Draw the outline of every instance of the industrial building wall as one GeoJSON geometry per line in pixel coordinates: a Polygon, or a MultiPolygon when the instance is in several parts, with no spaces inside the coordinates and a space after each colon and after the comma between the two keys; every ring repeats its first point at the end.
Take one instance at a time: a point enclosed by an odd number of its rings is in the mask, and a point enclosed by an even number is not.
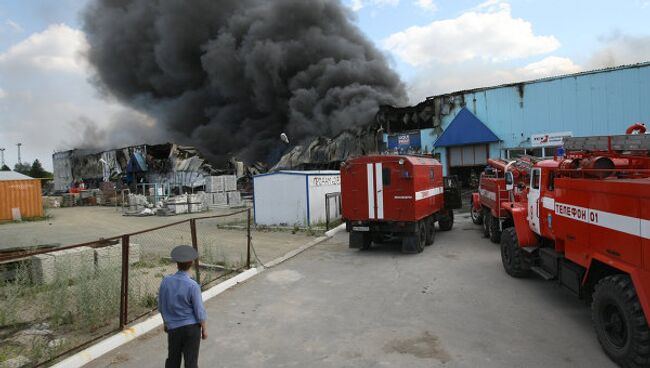
{"type": "Polygon", "coordinates": [[[307,190],[306,175],[276,173],[254,177],[254,211],[255,223],[259,225],[298,225],[303,226],[307,224],[307,190]]]}
{"type": "Polygon", "coordinates": [[[12,209],[17,208],[20,210],[20,214],[22,218],[32,218],[43,217],[44,213],[42,203],[41,184],[40,180],[6,180],[0,182],[0,221],[9,221],[13,220],[12,209]]]}
{"type": "MultiPolygon", "coordinates": [[[[490,157],[502,157],[505,148],[531,147],[531,135],[570,131],[575,136],[624,134],[626,127],[635,122],[650,122],[650,73],[650,63],[640,65],[587,74],[572,75],[555,79],[529,82],[509,86],[489,88],[473,92],[462,93],[466,107],[493,131],[503,142],[490,144],[490,157]]],[[[442,117],[442,126],[446,129],[462,107],[458,104],[450,113],[442,117]]],[[[446,149],[435,150],[440,153],[445,164],[446,149]]]]}
{"type": "Polygon", "coordinates": [[[72,169],[72,165],[71,158],[74,151],[67,151],[61,152],[54,153],[52,157],[53,163],[54,187],[55,191],[66,191],[70,188],[73,181],[72,169]]]}

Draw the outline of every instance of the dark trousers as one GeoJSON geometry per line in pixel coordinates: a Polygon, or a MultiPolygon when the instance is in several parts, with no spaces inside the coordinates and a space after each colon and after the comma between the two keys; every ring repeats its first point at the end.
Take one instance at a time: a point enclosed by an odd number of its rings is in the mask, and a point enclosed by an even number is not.
{"type": "Polygon", "coordinates": [[[181,364],[181,355],[183,359],[185,368],[198,368],[198,363],[199,349],[201,337],[201,328],[199,324],[193,324],[180,327],[168,331],[168,357],[165,364],[165,368],[180,368],[181,364]]]}

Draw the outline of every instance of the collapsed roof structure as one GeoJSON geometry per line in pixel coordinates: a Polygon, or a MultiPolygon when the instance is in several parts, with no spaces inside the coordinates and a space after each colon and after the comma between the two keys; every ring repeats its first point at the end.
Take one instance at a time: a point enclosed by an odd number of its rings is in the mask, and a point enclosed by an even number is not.
{"type": "Polygon", "coordinates": [[[55,191],[66,191],[74,187],[75,183],[82,182],[89,188],[98,188],[101,182],[120,182],[128,185],[141,182],[166,184],[172,187],[198,187],[204,185],[204,176],[224,174],[226,170],[216,170],[206,161],[198,150],[191,146],[183,146],[171,143],[155,145],[140,145],[98,152],[90,150],[76,149],[53,153],[54,183],[55,191]]]}
{"type": "Polygon", "coordinates": [[[270,171],[286,170],[290,169],[297,170],[338,170],[340,167],[340,163],[351,157],[381,152],[384,150],[383,129],[378,125],[371,124],[365,127],[353,130],[347,130],[330,139],[325,137],[317,137],[307,144],[295,146],[281,158],[279,162],[270,171]]]}

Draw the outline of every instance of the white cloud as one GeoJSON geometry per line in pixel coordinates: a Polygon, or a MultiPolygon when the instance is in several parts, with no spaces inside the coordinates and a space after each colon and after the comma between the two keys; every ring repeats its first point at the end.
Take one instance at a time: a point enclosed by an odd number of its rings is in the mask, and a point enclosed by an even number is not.
{"type": "Polygon", "coordinates": [[[414,26],[390,36],[384,41],[384,47],[393,52],[404,61],[415,66],[423,66],[435,63],[455,63],[473,60],[482,60],[492,62],[499,62],[528,57],[552,52],[560,46],[560,42],[553,36],[534,35],[531,23],[520,18],[513,18],[509,4],[499,1],[491,0],[455,18],[435,21],[425,26],[414,26]]]}
{"type": "Polygon", "coordinates": [[[10,19],[5,22],[5,23],[11,30],[18,33],[21,33],[25,30],[19,24],[10,19]]]}
{"type": "MultiPolygon", "coordinates": [[[[61,24],[51,26],[41,32],[33,34],[0,54],[0,133],[0,147],[13,147],[16,142],[23,142],[23,160],[32,162],[36,157],[41,160],[46,167],[51,168],[51,155],[54,149],[67,149],[72,148],[89,135],[89,124],[94,129],[101,131],[118,120],[130,124],[136,124],[145,118],[114,101],[108,101],[99,96],[95,89],[88,81],[92,72],[84,56],[87,46],[83,32],[61,24]],[[87,122],[91,120],[93,124],[87,123],[80,125],[80,121],[87,122]]],[[[15,156],[7,152],[6,159],[11,167],[15,162],[15,156]]],[[[114,138],[103,135],[101,143],[112,142],[114,138]]],[[[143,139],[144,134],[139,137],[131,137],[131,139],[143,139]]]]}
{"type": "Polygon", "coordinates": [[[509,9],[510,5],[507,1],[503,0],[488,0],[484,2],[471,9],[471,11],[479,12],[483,11],[492,12],[504,9],[509,9]]]}
{"type": "Polygon", "coordinates": [[[83,57],[81,53],[85,51],[87,47],[87,43],[83,32],[69,27],[63,24],[49,26],[45,31],[33,34],[23,41],[11,47],[5,52],[0,55],[0,65],[4,68],[16,69],[29,68],[36,68],[44,70],[52,70],[76,73],[82,73],[84,69],[85,65],[83,57]]]}
{"type": "Polygon", "coordinates": [[[459,64],[445,64],[421,70],[416,77],[411,80],[408,87],[410,102],[414,104],[429,96],[468,89],[492,86],[580,72],[586,69],[582,66],[577,64],[567,57],[550,56],[522,67],[509,67],[505,65],[479,61],[459,64]]]}
{"type": "Polygon", "coordinates": [[[365,7],[372,6],[376,6],[380,7],[385,6],[395,6],[399,5],[400,0],[351,0],[350,5],[353,11],[358,11],[365,7]]]}
{"type": "Polygon", "coordinates": [[[582,71],[583,67],[574,63],[571,59],[563,57],[549,56],[539,61],[529,64],[522,68],[517,69],[515,73],[525,77],[535,77],[539,78],[557,75],[576,73],[582,71]]]}
{"type": "Polygon", "coordinates": [[[437,5],[432,1],[434,0],[417,0],[413,3],[417,6],[426,11],[433,12],[437,11],[437,5]]]}

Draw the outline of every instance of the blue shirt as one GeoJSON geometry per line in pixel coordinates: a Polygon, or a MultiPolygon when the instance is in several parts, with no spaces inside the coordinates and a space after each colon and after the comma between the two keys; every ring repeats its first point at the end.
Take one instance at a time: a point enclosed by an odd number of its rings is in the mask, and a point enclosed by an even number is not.
{"type": "Polygon", "coordinates": [[[188,325],[195,324],[205,321],[207,317],[205,309],[203,305],[200,287],[197,282],[190,278],[187,272],[179,271],[175,274],[164,277],[160,285],[158,306],[164,322],[169,330],[188,325]]]}

